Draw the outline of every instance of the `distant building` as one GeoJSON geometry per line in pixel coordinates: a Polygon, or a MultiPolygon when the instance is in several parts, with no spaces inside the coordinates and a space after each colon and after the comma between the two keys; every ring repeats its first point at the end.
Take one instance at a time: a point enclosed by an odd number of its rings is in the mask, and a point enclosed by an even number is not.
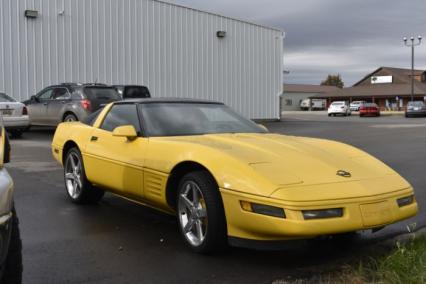
{"type": "MultiPolygon", "coordinates": [[[[411,69],[406,69],[387,67],[381,67],[366,76],[351,87],[334,90],[334,91],[312,96],[312,98],[320,98],[327,99],[327,105],[334,101],[342,100],[349,101],[355,101],[360,100],[377,103],[382,110],[401,110],[405,108],[407,104],[411,99],[411,69]]],[[[426,70],[414,70],[414,100],[419,100],[423,101],[426,97],[426,70]]]]}
{"type": "Polygon", "coordinates": [[[284,84],[284,90],[280,100],[281,102],[281,111],[292,111],[301,110],[300,104],[303,100],[311,97],[325,95],[326,93],[330,93],[337,92],[339,88],[332,86],[310,85],[302,84],[284,84]]]}

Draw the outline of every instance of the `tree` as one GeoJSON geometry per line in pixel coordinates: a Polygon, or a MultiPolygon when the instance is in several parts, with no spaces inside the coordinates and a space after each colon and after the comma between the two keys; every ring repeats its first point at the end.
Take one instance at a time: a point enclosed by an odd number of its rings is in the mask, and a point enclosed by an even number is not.
{"type": "Polygon", "coordinates": [[[340,74],[335,75],[331,75],[329,74],[325,80],[321,82],[321,85],[330,86],[335,86],[339,88],[343,88],[344,84],[344,82],[343,82],[340,74]]]}

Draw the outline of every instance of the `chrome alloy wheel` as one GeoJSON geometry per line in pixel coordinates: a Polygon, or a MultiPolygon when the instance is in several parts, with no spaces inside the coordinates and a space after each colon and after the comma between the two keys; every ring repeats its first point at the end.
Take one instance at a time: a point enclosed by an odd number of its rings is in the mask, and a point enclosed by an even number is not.
{"type": "Polygon", "coordinates": [[[73,199],[77,199],[81,193],[82,189],[82,176],[81,178],[82,170],[82,165],[79,156],[74,152],[70,152],[66,160],[65,167],[65,180],[66,186],[68,193],[73,199]]]}
{"type": "Polygon", "coordinates": [[[206,236],[208,220],[205,202],[203,195],[198,185],[192,181],[188,181],[182,185],[182,189],[178,197],[178,212],[181,229],[187,240],[192,246],[198,246],[202,244],[206,236]]]}

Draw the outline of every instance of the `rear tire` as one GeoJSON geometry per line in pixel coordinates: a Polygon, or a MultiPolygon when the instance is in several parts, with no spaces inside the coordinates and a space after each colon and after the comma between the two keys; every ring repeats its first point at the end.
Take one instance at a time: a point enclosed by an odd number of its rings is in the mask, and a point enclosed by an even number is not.
{"type": "Polygon", "coordinates": [[[187,246],[197,253],[208,253],[220,251],[226,248],[227,244],[227,231],[226,220],[221,196],[216,183],[212,176],[207,171],[197,171],[188,174],[183,177],[179,184],[179,189],[177,195],[177,216],[180,232],[187,246]]]}
{"type": "Polygon", "coordinates": [[[22,273],[23,269],[22,260],[22,242],[20,236],[19,225],[19,221],[14,208],[12,210],[11,229],[11,235],[8,252],[6,260],[4,264],[3,276],[0,280],[0,282],[4,284],[21,283],[22,281],[22,273]]]}
{"type": "Polygon", "coordinates": [[[84,204],[95,203],[99,202],[102,198],[104,194],[103,190],[93,186],[87,179],[85,172],[83,161],[81,154],[78,148],[73,147],[66,153],[66,157],[64,165],[64,175],[65,187],[67,194],[71,201],[77,204],[84,204]]]}
{"type": "Polygon", "coordinates": [[[63,122],[69,122],[78,121],[78,118],[73,114],[68,114],[64,117],[63,122]]]}

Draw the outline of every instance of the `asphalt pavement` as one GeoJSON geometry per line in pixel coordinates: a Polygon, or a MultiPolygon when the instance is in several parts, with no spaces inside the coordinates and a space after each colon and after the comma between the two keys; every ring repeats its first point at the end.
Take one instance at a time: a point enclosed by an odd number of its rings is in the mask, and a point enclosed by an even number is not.
{"type": "Polygon", "coordinates": [[[53,129],[34,128],[20,139],[12,140],[12,161],[7,167],[15,182],[15,202],[20,221],[21,236],[23,241],[24,283],[269,283],[276,279],[293,279],[299,277],[308,277],[321,271],[328,270],[361,256],[365,250],[379,246],[381,241],[407,231],[407,226],[425,227],[426,174],[426,118],[409,119],[399,116],[372,118],[346,117],[329,117],[315,113],[284,115],[282,122],[264,123],[271,131],[291,135],[317,137],[332,139],[352,144],[379,158],[396,170],[414,186],[420,210],[417,216],[409,220],[388,227],[377,233],[363,232],[352,239],[332,239],[311,241],[279,251],[262,251],[234,248],[218,255],[208,256],[194,254],[187,249],[181,240],[175,218],[107,194],[99,205],[83,206],[74,205],[67,199],[63,183],[63,172],[50,154],[50,144],[53,134],[53,129]]]}

